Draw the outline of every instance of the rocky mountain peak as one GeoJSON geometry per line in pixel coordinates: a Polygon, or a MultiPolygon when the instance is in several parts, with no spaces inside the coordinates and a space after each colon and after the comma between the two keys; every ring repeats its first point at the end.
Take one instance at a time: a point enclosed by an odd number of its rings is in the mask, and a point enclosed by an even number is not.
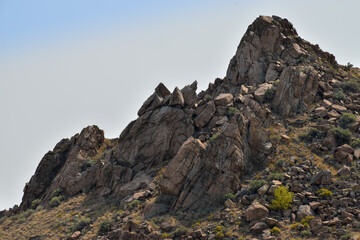
{"type": "MultiPolygon", "coordinates": [[[[360,168],[357,161],[360,157],[360,69],[338,65],[334,56],[299,37],[295,29],[289,21],[276,16],[259,16],[248,28],[238,47],[235,56],[231,59],[225,78],[218,78],[204,91],[197,94],[197,81],[182,88],[176,87],[172,92],[161,82],[138,110],[138,118],[128,124],[117,139],[104,139],[104,132],[96,126],[89,126],[71,138],[62,140],[43,157],[35,173],[25,187],[23,199],[19,209],[0,213],[0,217],[36,207],[39,202],[42,207],[54,208],[63,201],[86,195],[87,201],[101,208],[112,198],[123,212],[112,221],[116,226],[105,230],[110,232],[103,239],[164,239],[169,231],[175,239],[184,239],[169,222],[193,219],[197,217],[206,222],[210,220],[222,227],[212,229],[215,224],[208,224],[204,232],[195,231],[185,239],[217,239],[224,237],[223,226],[256,236],[262,233],[262,239],[275,239],[269,228],[280,227],[285,231],[298,231],[286,226],[291,222],[298,221],[299,230],[311,227],[312,234],[327,235],[324,226],[337,226],[350,224],[356,216],[360,221],[360,195],[355,190],[360,189],[360,168]],[[280,185],[291,202],[279,209],[272,206],[280,185]],[[171,215],[172,220],[166,223],[162,217],[150,224],[151,218],[163,214],[171,215]],[[321,195],[336,192],[336,201],[321,195]],[[162,235],[150,227],[159,223],[162,235]],[[340,206],[345,209],[342,213],[334,210],[340,206]],[[335,176],[340,181],[335,185],[335,176]],[[357,201],[349,201],[352,196],[357,201]]],[[[83,215],[92,216],[100,213],[91,207],[81,210],[83,215]]],[[[84,234],[79,231],[73,234],[75,239],[84,234]]],[[[354,222],[359,229],[360,222],[354,222]]]]}

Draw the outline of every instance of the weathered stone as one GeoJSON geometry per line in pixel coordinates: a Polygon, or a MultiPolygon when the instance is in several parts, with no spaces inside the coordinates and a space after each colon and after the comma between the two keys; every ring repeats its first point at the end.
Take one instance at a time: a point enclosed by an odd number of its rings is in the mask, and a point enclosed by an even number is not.
{"type": "Polygon", "coordinates": [[[188,85],[184,87],[181,91],[182,92],[185,104],[189,106],[193,106],[197,101],[198,100],[196,92],[197,88],[197,81],[195,81],[190,85],[188,85]]]}
{"type": "Polygon", "coordinates": [[[258,202],[253,202],[252,205],[249,206],[244,213],[244,215],[246,219],[247,222],[251,222],[255,220],[259,220],[268,216],[269,214],[269,210],[258,202]]]}
{"type": "Polygon", "coordinates": [[[159,97],[164,98],[170,95],[170,92],[163,83],[161,83],[156,87],[155,92],[159,97]]]}
{"type": "Polygon", "coordinates": [[[351,163],[353,160],[353,155],[347,152],[343,151],[336,151],[335,154],[335,158],[338,162],[343,163],[351,163]]]}
{"type": "Polygon", "coordinates": [[[218,95],[214,100],[215,105],[218,106],[225,106],[229,104],[233,101],[233,95],[229,93],[225,93],[218,95]]]}
{"type": "Polygon", "coordinates": [[[265,95],[266,91],[272,87],[272,84],[264,83],[262,84],[260,84],[254,93],[254,96],[257,101],[261,103],[264,101],[265,97],[265,95]]]}
{"type": "Polygon", "coordinates": [[[266,224],[271,228],[277,225],[278,224],[278,220],[274,219],[275,218],[266,217],[265,220],[266,224]]]}
{"type": "Polygon", "coordinates": [[[266,184],[264,185],[257,190],[258,194],[261,195],[265,195],[268,191],[269,187],[270,186],[266,184]]]}
{"type": "Polygon", "coordinates": [[[208,102],[204,110],[195,118],[195,124],[198,128],[202,128],[203,127],[210,121],[214,114],[216,110],[214,102],[208,102]]]}
{"type": "Polygon", "coordinates": [[[258,222],[254,224],[250,229],[251,232],[255,234],[259,234],[263,232],[265,230],[269,228],[266,223],[262,222],[258,222]]]}
{"type": "Polygon", "coordinates": [[[350,145],[346,144],[344,144],[340,146],[336,149],[336,151],[345,152],[351,154],[355,153],[354,152],[354,150],[350,145]]]}
{"type": "Polygon", "coordinates": [[[308,216],[313,216],[314,214],[313,210],[311,209],[310,205],[300,205],[297,211],[297,218],[299,221],[303,219],[308,216]]]}
{"type": "Polygon", "coordinates": [[[330,171],[326,170],[322,170],[322,171],[313,176],[310,181],[310,184],[322,185],[323,184],[330,184],[332,181],[332,175],[330,171]]]}
{"type": "Polygon", "coordinates": [[[323,99],[323,103],[324,107],[328,108],[333,104],[331,102],[325,99],[323,99]]]}
{"type": "Polygon", "coordinates": [[[247,87],[243,85],[241,85],[240,90],[240,94],[243,95],[247,95],[249,91],[247,87]]]}
{"type": "Polygon", "coordinates": [[[356,159],[358,160],[360,157],[360,148],[358,148],[354,150],[354,154],[353,154],[356,159]]]}
{"type": "Polygon", "coordinates": [[[178,87],[176,87],[171,95],[170,100],[170,106],[181,106],[183,107],[185,102],[184,99],[182,92],[180,91],[178,87]]]}
{"type": "Polygon", "coordinates": [[[272,107],[283,116],[290,116],[294,114],[305,110],[309,108],[313,102],[317,93],[318,85],[317,83],[318,75],[317,71],[312,67],[303,67],[301,66],[293,67],[289,67],[285,68],[280,76],[280,81],[277,87],[276,93],[274,99],[272,103],[272,107]]]}
{"type": "Polygon", "coordinates": [[[347,108],[343,106],[335,104],[334,104],[330,106],[332,107],[331,108],[336,111],[342,113],[342,112],[346,112],[347,110],[347,108]]]}
{"type": "Polygon", "coordinates": [[[76,239],[80,237],[81,236],[81,232],[79,231],[75,231],[70,237],[70,239],[76,239]]]}

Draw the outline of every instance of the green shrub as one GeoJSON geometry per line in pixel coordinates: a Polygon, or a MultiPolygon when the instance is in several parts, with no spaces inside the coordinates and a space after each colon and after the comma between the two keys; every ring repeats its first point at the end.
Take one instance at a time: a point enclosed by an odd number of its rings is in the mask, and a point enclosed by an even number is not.
{"type": "Polygon", "coordinates": [[[32,201],[31,206],[32,209],[36,209],[41,202],[41,199],[36,199],[32,201]]]}
{"type": "Polygon", "coordinates": [[[335,99],[340,101],[341,100],[346,100],[346,96],[341,90],[339,91],[334,92],[333,97],[335,99]]]}
{"type": "Polygon", "coordinates": [[[268,178],[268,181],[277,180],[282,181],[284,178],[284,174],[282,173],[272,173],[268,176],[267,180],[268,178]]]}
{"type": "Polygon", "coordinates": [[[352,141],[350,145],[351,145],[352,148],[357,149],[355,148],[360,148],[360,138],[357,139],[352,141]]]}
{"type": "Polygon", "coordinates": [[[57,197],[61,195],[62,195],[63,191],[63,189],[61,188],[56,188],[52,193],[50,197],[52,198],[57,197]]]}
{"type": "Polygon", "coordinates": [[[308,136],[310,136],[317,139],[321,139],[325,138],[326,134],[327,133],[323,133],[325,132],[319,130],[319,129],[311,127],[308,133],[308,136]]]}
{"type": "Polygon", "coordinates": [[[224,194],[223,198],[223,202],[224,202],[228,199],[233,200],[231,201],[235,201],[235,195],[231,193],[227,193],[225,194],[224,194]]]}
{"type": "Polygon", "coordinates": [[[170,234],[168,233],[163,233],[161,236],[161,238],[169,238],[170,236],[170,234]]]}
{"type": "Polygon", "coordinates": [[[309,225],[310,221],[315,217],[313,216],[306,216],[305,218],[301,220],[301,222],[305,228],[309,228],[310,226],[309,225]]]}
{"type": "Polygon", "coordinates": [[[177,238],[182,236],[186,234],[188,231],[188,229],[186,227],[182,226],[180,226],[180,227],[176,229],[173,233],[173,236],[177,238]]]}
{"type": "Polygon", "coordinates": [[[326,198],[328,198],[332,196],[332,192],[330,190],[323,188],[319,189],[316,193],[320,196],[326,198]]]}
{"type": "Polygon", "coordinates": [[[281,233],[280,229],[276,227],[274,227],[270,230],[273,235],[277,235],[281,233]]]}
{"type": "Polygon", "coordinates": [[[270,88],[269,88],[265,91],[264,100],[264,101],[269,103],[270,102],[274,99],[276,91],[276,87],[274,85],[270,88]]]}
{"type": "Polygon", "coordinates": [[[346,81],[341,83],[341,87],[346,91],[354,92],[357,93],[355,92],[360,92],[360,83],[357,81],[353,79],[346,81]]]}
{"type": "Polygon", "coordinates": [[[59,206],[62,201],[64,198],[63,196],[56,196],[58,197],[54,197],[50,200],[49,205],[52,209],[53,208],[59,206]]]}
{"type": "Polygon", "coordinates": [[[342,127],[332,127],[330,130],[330,132],[334,135],[336,139],[338,144],[341,145],[346,143],[348,144],[350,142],[352,134],[350,130],[341,128],[342,127]]]}
{"type": "Polygon", "coordinates": [[[102,234],[110,231],[113,225],[113,222],[108,220],[105,220],[101,222],[99,227],[98,234],[102,234]]]}
{"type": "Polygon", "coordinates": [[[255,180],[251,182],[249,188],[250,191],[255,192],[261,187],[267,183],[265,180],[255,180]]]}
{"type": "Polygon", "coordinates": [[[354,114],[350,113],[345,113],[340,117],[339,122],[341,127],[345,128],[347,124],[355,122],[357,118],[356,117],[354,114]]]}
{"type": "Polygon", "coordinates": [[[133,200],[132,202],[128,204],[128,207],[130,210],[135,208],[136,207],[137,207],[142,203],[138,200],[133,200]]]}
{"type": "Polygon", "coordinates": [[[348,233],[346,234],[342,236],[341,236],[340,240],[349,240],[353,239],[353,235],[350,233],[348,233]]]}
{"type": "Polygon", "coordinates": [[[91,219],[89,218],[82,217],[74,223],[71,228],[72,232],[79,231],[80,231],[85,228],[85,227],[90,225],[91,219]]]}
{"type": "Polygon", "coordinates": [[[287,188],[283,186],[279,186],[275,191],[276,192],[274,194],[275,198],[272,202],[271,206],[269,207],[275,210],[282,209],[286,210],[287,209],[290,207],[292,202],[294,193],[293,192],[289,192],[287,188]]]}

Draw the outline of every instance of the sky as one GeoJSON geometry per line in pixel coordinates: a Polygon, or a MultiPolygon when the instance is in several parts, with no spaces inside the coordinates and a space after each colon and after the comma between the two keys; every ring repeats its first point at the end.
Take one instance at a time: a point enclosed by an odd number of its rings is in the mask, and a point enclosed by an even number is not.
{"type": "Polygon", "coordinates": [[[95,124],[105,131],[105,137],[110,138],[118,137],[127,124],[137,117],[136,112],[161,81],[172,91],[177,85],[181,88],[198,80],[198,91],[203,90],[218,77],[225,77],[227,66],[248,26],[260,15],[278,15],[291,21],[302,38],[319,45],[324,50],[334,54],[339,63],[360,66],[360,36],[358,16],[360,1],[316,0],[291,1],[287,0],[169,0],[130,0],[126,1],[74,0],[51,1],[45,0],[0,0],[0,158],[0,210],[9,208],[20,203],[25,183],[29,181],[44,154],[51,149],[63,138],[69,138],[79,132],[86,126],[95,124]]]}

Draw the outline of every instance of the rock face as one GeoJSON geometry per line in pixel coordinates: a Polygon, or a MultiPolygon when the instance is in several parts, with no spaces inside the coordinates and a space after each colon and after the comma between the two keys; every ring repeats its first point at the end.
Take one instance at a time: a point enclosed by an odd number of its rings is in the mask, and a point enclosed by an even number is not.
{"type": "Polygon", "coordinates": [[[275,79],[279,70],[281,70],[282,66],[276,67],[277,63],[273,63],[273,59],[282,59],[290,61],[298,58],[304,54],[304,52],[298,44],[297,33],[290,22],[287,20],[276,17],[260,16],[248,28],[238,47],[236,54],[232,59],[228,68],[226,78],[230,80],[232,84],[240,84],[245,83],[248,85],[255,86],[264,82],[267,75],[270,80],[275,79]]]}
{"type": "Polygon", "coordinates": [[[269,210],[264,206],[257,202],[253,202],[251,206],[248,207],[244,213],[244,215],[246,219],[247,222],[251,222],[255,220],[259,220],[268,216],[269,214],[269,210]]]}
{"type": "Polygon", "coordinates": [[[318,74],[314,68],[310,66],[311,67],[289,67],[285,68],[281,74],[279,84],[272,105],[273,108],[283,116],[288,116],[293,115],[307,109],[311,105],[314,100],[318,90],[318,74]]]}
{"type": "MultiPolygon", "coordinates": [[[[32,201],[36,199],[48,196],[57,188],[61,188],[70,194],[76,194],[79,190],[80,185],[74,185],[77,177],[77,173],[82,172],[82,164],[88,157],[94,157],[104,141],[104,133],[96,126],[90,126],[83,129],[81,133],[76,135],[70,139],[64,139],[56,145],[53,151],[48,152],[41,161],[34,175],[26,185],[24,189],[24,194],[20,208],[25,209],[31,206],[32,201]]],[[[91,180],[85,184],[88,185],[92,185],[91,180]]]]}

